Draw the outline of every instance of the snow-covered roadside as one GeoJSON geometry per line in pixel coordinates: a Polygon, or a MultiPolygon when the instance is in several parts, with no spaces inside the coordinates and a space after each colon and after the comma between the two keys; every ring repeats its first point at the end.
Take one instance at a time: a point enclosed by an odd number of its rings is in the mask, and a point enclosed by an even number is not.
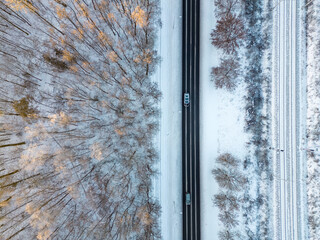
{"type": "MultiPolygon", "coordinates": [[[[300,83],[300,93],[298,93],[300,96],[300,115],[302,119],[300,126],[300,136],[305,136],[307,131],[307,95],[307,33],[307,13],[302,6],[306,3],[301,0],[300,5],[302,10],[299,19],[301,29],[300,32],[300,42],[299,40],[300,48],[300,67],[299,71],[300,83]]],[[[301,175],[300,178],[301,179],[300,186],[302,194],[300,196],[301,206],[301,210],[300,210],[302,214],[301,218],[302,230],[301,234],[305,239],[309,239],[308,213],[308,199],[307,188],[307,184],[305,180],[308,174],[307,161],[307,152],[300,152],[301,163],[300,164],[301,171],[300,172],[301,175]]],[[[304,137],[299,140],[300,147],[305,147],[306,142],[304,137]]]]}
{"type": "Polygon", "coordinates": [[[161,61],[155,74],[154,78],[159,84],[162,95],[160,107],[161,112],[160,131],[158,138],[158,143],[160,155],[160,161],[158,167],[159,175],[155,182],[155,195],[160,199],[161,209],[160,225],[161,227],[161,239],[169,240],[172,239],[182,239],[182,207],[181,203],[182,198],[181,193],[182,182],[181,138],[181,115],[182,107],[181,96],[182,92],[181,87],[181,55],[182,49],[181,45],[182,23],[182,1],[161,0],[161,18],[162,26],[159,30],[157,45],[156,43],[158,53],[161,57],[161,61]]]}
{"type": "Polygon", "coordinates": [[[200,20],[200,44],[201,48],[200,55],[200,147],[200,153],[201,161],[200,165],[201,177],[201,231],[202,239],[207,240],[214,240],[218,239],[218,233],[220,229],[218,217],[218,208],[213,205],[212,200],[213,196],[218,193],[218,186],[213,177],[211,171],[215,167],[215,160],[220,153],[228,152],[240,159],[244,159],[247,152],[245,144],[248,140],[248,136],[244,131],[244,108],[245,104],[243,98],[245,91],[244,86],[239,86],[234,92],[230,93],[224,90],[216,90],[213,82],[210,81],[210,76],[211,68],[218,65],[221,52],[212,46],[210,40],[210,31],[214,28],[216,21],[214,14],[214,0],[208,0],[206,1],[201,1],[200,20]]]}

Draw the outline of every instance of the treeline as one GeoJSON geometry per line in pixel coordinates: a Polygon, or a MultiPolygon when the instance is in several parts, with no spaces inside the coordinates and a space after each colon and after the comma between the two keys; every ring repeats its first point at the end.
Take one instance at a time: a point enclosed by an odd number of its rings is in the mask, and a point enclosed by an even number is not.
{"type": "Polygon", "coordinates": [[[220,211],[218,217],[224,228],[224,229],[219,232],[219,239],[224,240],[231,240],[242,239],[241,234],[236,228],[239,224],[240,220],[239,219],[241,211],[241,206],[243,202],[243,192],[247,183],[247,180],[243,174],[241,170],[241,162],[229,153],[224,153],[219,156],[216,160],[218,166],[211,171],[215,179],[219,186],[219,193],[215,195],[213,201],[214,205],[218,207],[220,211]]]}
{"type": "Polygon", "coordinates": [[[159,220],[160,205],[152,195],[151,180],[155,173],[154,164],[158,159],[158,154],[152,142],[154,135],[158,129],[158,104],[160,93],[157,85],[149,79],[159,59],[154,49],[155,31],[159,23],[159,2],[152,0],[125,1],[121,0],[47,0],[43,1],[21,0],[5,0],[0,2],[0,142],[0,235],[5,239],[107,239],[160,239],[159,220]]]}
{"type": "Polygon", "coordinates": [[[246,36],[246,32],[244,26],[244,20],[241,14],[241,7],[242,5],[241,0],[215,0],[215,15],[217,19],[217,24],[211,33],[211,41],[214,46],[223,51],[223,55],[220,59],[220,65],[212,68],[211,73],[212,80],[218,89],[224,88],[231,91],[237,87],[239,82],[239,76],[241,73],[241,66],[238,54],[239,47],[243,45],[243,42],[246,36]]]}

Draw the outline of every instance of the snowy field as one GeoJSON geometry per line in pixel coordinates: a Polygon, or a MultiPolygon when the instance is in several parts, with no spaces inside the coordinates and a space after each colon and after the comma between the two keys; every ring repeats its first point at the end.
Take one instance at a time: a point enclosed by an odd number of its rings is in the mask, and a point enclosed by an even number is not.
{"type": "Polygon", "coordinates": [[[215,167],[215,160],[220,153],[228,152],[242,160],[246,154],[246,149],[245,145],[248,140],[248,136],[244,131],[244,102],[243,98],[245,91],[244,87],[240,86],[232,93],[227,92],[224,90],[216,90],[213,83],[210,80],[211,67],[218,65],[221,53],[211,45],[210,38],[210,31],[214,28],[216,20],[214,14],[214,0],[201,1],[200,26],[200,33],[201,31],[200,42],[201,49],[200,56],[200,145],[201,169],[201,224],[202,228],[201,232],[203,240],[214,240],[218,239],[219,224],[218,215],[218,208],[214,207],[212,201],[213,196],[218,192],[218,187],[210,171],[215,167]]]}

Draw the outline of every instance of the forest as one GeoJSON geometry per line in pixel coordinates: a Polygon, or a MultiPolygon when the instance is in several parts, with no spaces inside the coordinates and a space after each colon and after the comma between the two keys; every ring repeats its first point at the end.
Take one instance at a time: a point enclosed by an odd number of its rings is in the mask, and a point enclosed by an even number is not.
{"type": "Polygon", "coordinates": [[[2,239],[160,239],[159,220],[160,203],[152,196],[151,180],[156,173],[154,166],[159,157],[152,140],[158,130],[160,92],[157,84],[150,79],[160,59],[154,49],[155,31],[160,24],[158,0],[2,0],[0,5],[0,235],[2,239]]]}

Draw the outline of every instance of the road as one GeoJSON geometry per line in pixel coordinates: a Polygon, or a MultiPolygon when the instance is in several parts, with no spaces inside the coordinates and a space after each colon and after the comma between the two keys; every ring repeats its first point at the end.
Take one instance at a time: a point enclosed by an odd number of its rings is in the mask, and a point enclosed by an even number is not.
{"type": "Polygon", "coordinates": [[[301,140],[304,134],[300,127],[302,119],[300,110],[301,92],[301,81],[306,80],[301,77],[301,68],[303,67],[300,60],[300,49],[301,45],[300,36],[302,27],[300,15],[303,10],[300,0],[289,0],[285,1],[273,1],[277,6],[274,10],[274,17],[273,62],[273,73],[274,93],[273,104],[274,114],[273,118],[274,152],[274,173],[275,177],[274,186],[274,199],[276,203],[274,209],[274,239],[291,240],[306,239],[304,226],[305,218],[304,214],[303,189],[303,169],[301,168],[304,154],[301,150],[301,140]]]}
{"type": "Polygon", "coordinates": [[[182,119],[182,166],[183,212],[183,240],[200,240],[200,181],[199,170],[200,166],[199,161],[200,157],[199,150],[199,58],[200,22],[200,0],[183,0],[183,15],[182,48],[182,88],[184,93],[190,93],[190,102],[189,106],[183,108],[182,119]],[[185,201],[186,192],[191,194],[191,204],[187,205],[185,201]]]}

